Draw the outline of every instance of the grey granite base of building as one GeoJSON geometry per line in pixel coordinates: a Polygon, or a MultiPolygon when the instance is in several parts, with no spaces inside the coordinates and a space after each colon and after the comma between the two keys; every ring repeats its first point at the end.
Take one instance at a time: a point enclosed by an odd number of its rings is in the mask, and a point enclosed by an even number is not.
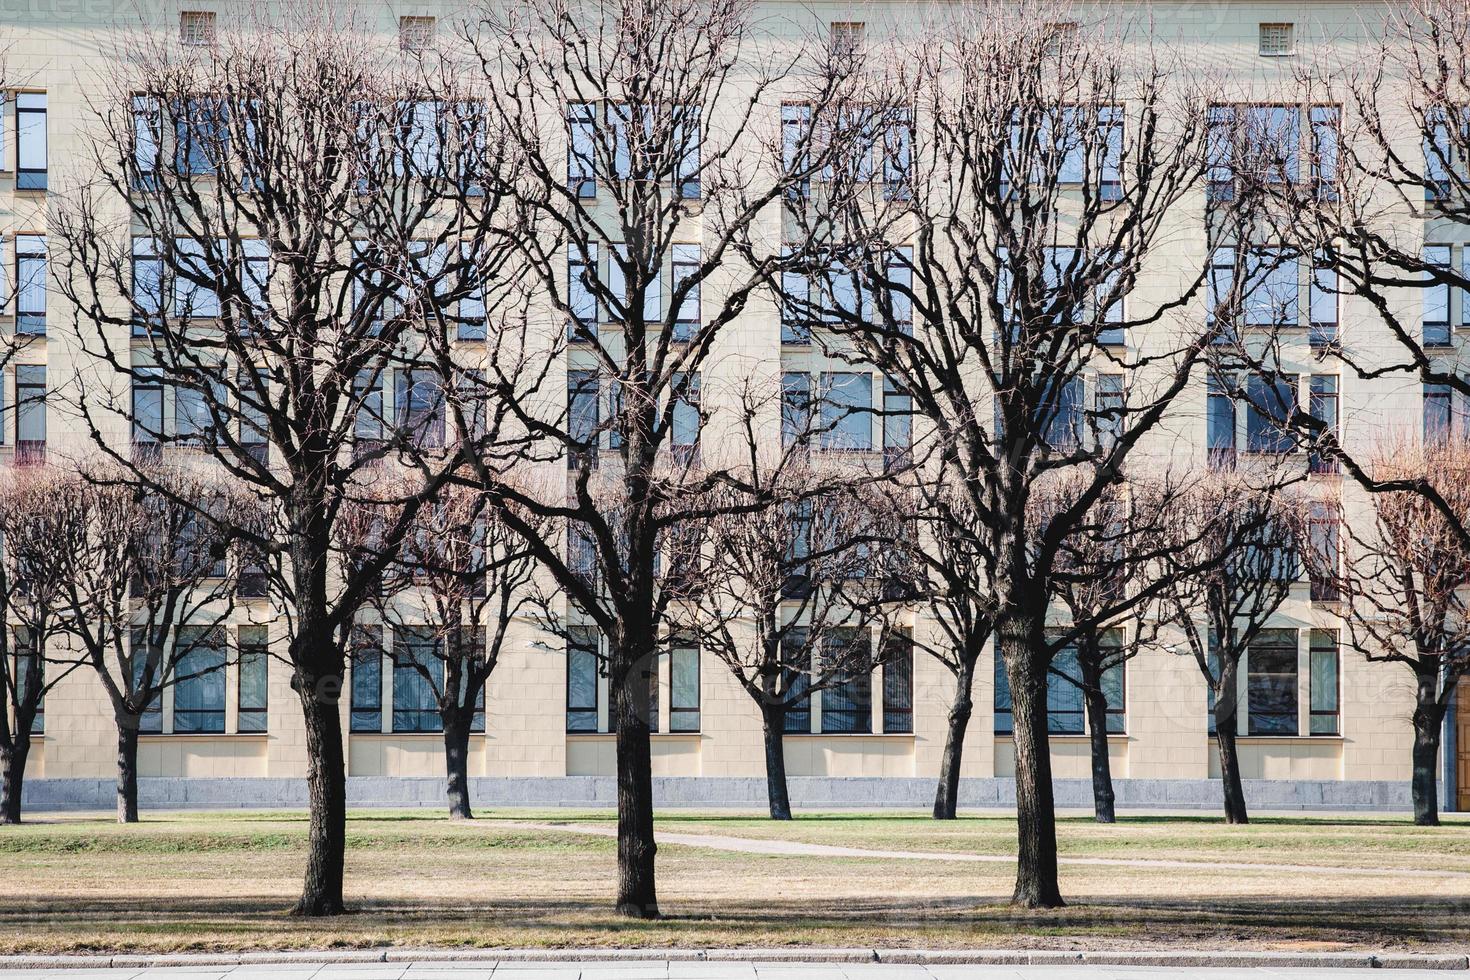
{"type": "MultiPolygon", "coordinates": [[[[298,808],[308,803],[303,779],[170,777],[139,779],[140,806],[151,809],[298,808]]],[[[1410,809],[1409,783],[1383,781],[1245,780],[1245,792],[1250,808],[1266,810],[1395,811],[1410,809]]],[[[932,779],[891,777],[792,777],[789,786],[792,804],[799,808],[930,808],[936,784],[932,779]]],[[[473,803],[480,807],[613,807],[617,790],[613,777],[575,776],[571,777],[486,777],[470,779],[473,803]]],[[[655,799],[659,806],[765,808],[765,779],[730,777],[655,777],[655,799]]],[[[1217,809],[1222,805],[1219,781],[1200,779],[1118,779],[1115,784],[1118,808],[1217,809]]],[[[347,800],[354,807],[445,807],[445,782],[435,778],[348,777],[347,800]]],[[[116,784],[110,779],[57,779],[29,779],[24,786],[24,805],[31,810],[112,809],[116,784]]],[[[1008,778],[974,778],[961,781],[960,806],[976,808],[1004,808],[1014,806],[1014,781],[1008,778]]],[[[1055,779],[1056,806],[1063,808],[1089,808],[1092,803],[1090,779],[1055,779]]]]}

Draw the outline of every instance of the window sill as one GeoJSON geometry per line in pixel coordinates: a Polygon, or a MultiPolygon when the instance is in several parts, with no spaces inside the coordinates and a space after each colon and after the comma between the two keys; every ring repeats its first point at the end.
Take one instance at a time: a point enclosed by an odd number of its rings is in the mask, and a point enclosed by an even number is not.
{"type": "Polygon", "coordinates": [[[1237,735],[1237,742],[1249,742],[1259,744],[1290,744],[1312,742],[1345,742],[1345,737],[1340,734],[1332,735],[1320,734],[1318,735],[1237,735]]]}
{"type": "MultiPolygon", "coordinates": [[[[703,733],[699,731],[692,731],[688,732],[650,732],[650,738],[657,739],[681,738],[688,739],[694,739],[703,737],[703,733]]],[[[565,733],[567,737],[577,739],[612,739],[616,737],[616,732],[586,732],[582,731],[574,732],[569,731],[565,733]]]]}
{"type": "MultiPolygon", "coordinates": [[[[431,738],[437,740],[443,740],[443,731],[417,732],[368,732],[358,731],[347,733],[353,737],[380,738],[431,738]]],[[[471,732],[470,737],[481,737],[486,733],[480,732],[471,732]]]]}
{"type": "Polygon", "coordinates": [[[885,733],[843,732],[785,732],[786,737],[807,738],[870,738],[890,740],[915,739],[914,733],[885,733]]]}
{"type": "Polygon", "coordinates": [[[196,738],[240,740],[255,740],[268,738],[272,733],[268,732],[216,732],[212,733],[204,732],[139,733],[139,741],[154,740],[171,740],[185,738],[196,738]]]}

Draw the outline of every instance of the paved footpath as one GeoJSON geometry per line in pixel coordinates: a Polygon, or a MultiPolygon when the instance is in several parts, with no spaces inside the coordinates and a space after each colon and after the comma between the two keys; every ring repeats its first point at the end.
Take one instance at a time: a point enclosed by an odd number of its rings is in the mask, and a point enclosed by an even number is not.
{"type": "Polygon", "coordinates": [[[930,964],[663,961],[486,961],[471,962],[329,963],[250,964],[234,966],[194,965],[138,968],[0,969],[0,980],[1160,980],[1167,977],[1207,980],[1307,980],[1311,978],[1346,980],[1437,980],[1441,978],[1470,978],[1470,971],[1412,969],[1251,967],[1211,968],[1169,966],[1047,965],[1030,966],[930,964]]]}

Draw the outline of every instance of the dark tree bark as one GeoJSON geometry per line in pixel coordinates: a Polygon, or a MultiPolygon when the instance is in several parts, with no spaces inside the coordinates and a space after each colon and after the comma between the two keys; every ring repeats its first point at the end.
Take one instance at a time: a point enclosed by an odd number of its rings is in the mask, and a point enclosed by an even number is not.
{"type": "Polygon", "coordinates": [[[139,821],[137,761],[138,733],[138,716],[119,712],[115,717],[117,728],[117,762],[116,795],[117,819],[119,823],[135,823],[139,821]]]}
{"type": "Polygon", "coordinates": [[[1018,832],[1017,877],[1012,904],[1028,908],[1056,908],[1064,905],[1059,890],[1053,786],[1049,752],[1046,696],[1048,665],[1040,611],[1014,610],[1002,615],[997,624],[998,647],[1004,663],[1011,690],[1015,750],[1016,794],[1018,832]]]}
{"type": "Polygon", "coordinates": [[[656,892],[650,733],[647,721],[648,700],[647,687],[637,667],[639,658],[620,657],[621,665],[615,662],[610,680],[612,706],[616,716],[618,839],[618,882],[616,912],[633,918],[652,919],[659,916],[656,892]]]}
{"type": "Polygon", "coordinates": [[[468,751],[473,707],[467,709],[457,707],[443,712],[443,739],[445,751],[448,801],[451,819],[462,820],[473,819],[468,782],[468,751]]]}
{"type": "Polygon", "coordinates": [[[30,746],[28,734],[20,733],[13,739],[13,748],[0,747],[0,766],[4,770],[0,775],[0,825],[13,825],[21,823],[23,782],[30,746]]]}
{"type": "Polygon", "coordinates": [[[785,704],[767,704],[763,709],[764,746],[769,815],[772,820],[792,820],[792,813],[789,797],[784,750],[784,728],[787,711],[785,704]]]}
{"type": "Polygon", "coordinates": [[[1228,824],[1245,824],[1249,822],[1238,757],[1237,734],[1238,702],[1236,696],[1236,684],[1237,670],[1235,662],[1229,658],[1221,658],[1215,709],[1216,735],[1221,775],[1225,817],[1228,824]]]}
{"type": "Polygon", "coordinates": [[[1414,738],[1412,750],[1411,794],[1415,826],[1439,826],[1437,771],[1441,736],[1445,711],[1438,696],[1438,661],[1434,660],[1434,671],[1421,669],[1416,672],[1416,704],[1413,716],[1414,738]]]}
{"type": "Polygon", "coordinates": [[[341,691],[342,677],[308,679],[298,671],[292,680],[303,705],[307,738],[308,786],[310,806],[309,851],[302,895],[293,911],[296,915],[317,917],[342,914],[345,910],[343,898],[343,874],[345,862],[345,766],[340,714],[337,697],[324,694],[329,687],[335,693],[341,691]]]}
{"type": "Polygon", "coordinates": [[[947,720],[947,731],[933,813],[933,819],[956,820],[964,741],[973,711],[973,684],[976,659],[967,656],[956,674],[956,689],[947,720]]]}
{"type": "Polygon", "coordinates": [[[1105,695],[1102,689],[1102,663],[1096,655],[1079,657],[1090,738],[1091,765],[1095,818],[1098,823],[1115,823],[1115,794],[1111,772],[1107,724],[1107,708],[1105,695]]]}

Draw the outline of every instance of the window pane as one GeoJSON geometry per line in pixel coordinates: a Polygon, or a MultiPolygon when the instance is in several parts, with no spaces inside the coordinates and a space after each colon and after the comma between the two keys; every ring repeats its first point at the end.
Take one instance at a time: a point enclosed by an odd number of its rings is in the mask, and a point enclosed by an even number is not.
{"type": "Polygon", "coordinates": [[[681,648],[672,650],[670,673],[670,730],[676,732],[692,732],[700,730],[700,661],[698,648],[681,648]]]}
{"type": "Polygon", "coordinates": [[[1248,730],[1251,735],[1285,734],[1298,735],[1297,689],[1298,685],[1296,635],[1295,630],[1264,630],[1248,650],[1248,730]]]}
{"type": "Polygon", "coordinates": [[[872,387],[871,376],[864,373],[832,372],[821,375],[822,390],[820,448],[827,450],[870,450],[872,446],[872,387]]]}
{"type": "Polygon", "coordinates": [[[442,730],[442,719],[438,709],[438,692],[443,689],[443,662],[439,655],[439,639],[431,634],[408,630],[398,631],[395,646],[393,677],[393,708],[392,727],[394,732],[436,732],[442,730]]]}
{"type": "Polygon", "coordinates": [[[382,732],[382,699],[381,695],[382,643],[381,627],[354,628],[353,639],[351,706],[351,731],[356,732],[382,732]]]}

